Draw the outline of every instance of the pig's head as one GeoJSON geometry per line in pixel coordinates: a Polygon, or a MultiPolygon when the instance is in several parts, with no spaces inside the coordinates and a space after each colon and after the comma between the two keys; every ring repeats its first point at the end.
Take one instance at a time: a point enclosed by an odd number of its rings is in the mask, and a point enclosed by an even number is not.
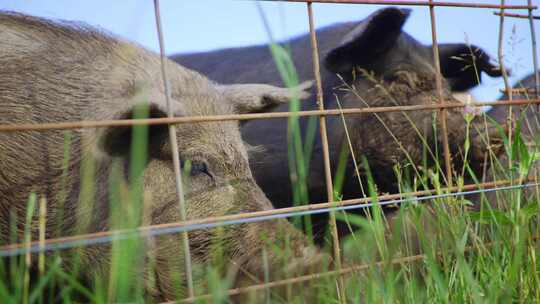
{"type": "MultiPolygon", "coordinates": [[[[272,205],[254,181],[249,168],[247,155],[236,121],[179,124],[175,126],[177,135],[176,139],[183,169],[186,215],[189,220],[273,209],[272,205]]],[[[235,279],[245,281],[242,275],[262,278],[263,271],[262,252],[269,243],[278,244],[288,238],[291,250],[289,263],[296,263],[297,269],[310,266],[320,262],[320,256],[316,249],[309,246],[306,238],[284,219],[274,221],[226,226],[218,229],[205,229],[188,232],[192,259],[196,268],[212,261],[212,255],[219,251],[227,265],[227,272],[235,271],[239,274],[235,279]]],[[[250,85],[218,86],[202,79],[192,80],[196,75],[181,79],[186,72],[170,65],[171,77],[172,106],[175,117],[249,113],[260,112],[289,100],[292,96],[305,97],[304,89],[311,85],[307,82],[297,91],[265,85],[250,85]]],[[[181,221],[168,129],[166,125],[149,126],[149,159],[143,174],[143,180],[145,196],[146,224],[157,224],[181,221]]],[[[185,273],[180,234],[157,237],[148,245],[147,252],[156,258],[155,289],[150,292],[157,297],[171,298],[178,295],[178,286],[172,282],[185,273]]],[[[128,161],[130,157],[131,129],[108,129],[103,134],[101,147],[106,154],[128,161]]],[[[167,117],[167,109],[164,96],[159,83],[154,86],[146,86],[143,93],[137,96],[148,96],[151,118],[167,117]]],[[[269,269],[278,269],[282,258],[267,247],[269,269]]],[[[134,110],[126,107],[116,118],[132,118],[134,110]]]]}
{"type": "MultiPolygon", "coordinates": [[[[519,128],[520,135],[519,138],[523,144],[520,149],[520,153],[514,153],[514,158],[510,160],[508,154],[506,153],[495,160],[493,166],[486,172],[486,181],[498,181],[516,178],[518,172],[522,174],[521,178],[529,180],[525,183],[531,183],[538,180],[540,169],[540,163],[537,158],[531,157],[524,159],[524,150],[528,151],[529,156],[538,154],[540,150],[540,113],[536,104],[529,104],[525,105],[512,107],[513,123],[513,128],[519,128]]],[[[531,100],[536,98],[536,91],[535,74],[531,73],[513,85],[513,89],[519,89],[513,95],[513,99],[531,100]]],[[[491,207],[506,210],[512,209],[516,201],[514,194],[503,191],[486,193],[486,197],[491,207]]],[[[495,106],[487,112],[487,115],[500,123],[504,123],[509,118],[509,114],[510,107],[506,105],[495,106]]],[[[522,190],[522,202],[535,202],[538,196],[538,187],[527,187],[522,190]]],[[[517,129],[513,129],[513,144],[516,144],[516,138],[517,129]]],[[[499,100],[508,100],[508,95],[504,94],[499,100]]]]}
{"type": "MultiPolygon", "coordinates": [[[[366,107],[408,105],[429,105],[439,103],[436,81],[436,70],[431,46],[425,46],[403,31],[403,27],[410,14],[410,9],[386,8],[375,12],[351,30],[343,39],[340,45],[330,50],[325,56],[325,65],[328,70],[341,76],[347,85],[346,92],[342,99],[343,107],[366,107]]],[[[420,165],[424,151],[423,146],[433,144],[439,137],[433,127],[434,111],[415,111],[403,113],[398,112],[357,116],[350,116],[347,122],[357,150],[362,151],[377,168],[387,167],[392,163],[412,162],[420,165]]],[[[458,103],[452,92],[468,90],[480,83],[482,71],[491,76],[500,76],[500,69],[490,63],[490,57],[482,50],[474,45],[460,44],[440,44],[439,49],[442,78],[442,93],[445,100],[451,103],[458,103]]],[[[466,136],[466,123],[461,109],[448,109],[448,130],[450,146],[454,155],[463,155],[463,146],[466,136]]],[[[490,143],[476,135],[473,139],[473,144],[483,148],[472,150],[479,155],[472,155],[473,159],[483,159],[483,155],[490,143]]],[[[483,129],[483,125],[476,119],[477,128],[483,129]]]]}
{"type": "MultiPolygon", "coordinates": [[[[538,136],[538,131],[540,128],[540,123],[539,119],[538,106],[534,104],[529,105],[519,106],[514,106],[512,111],[515,117],[515,121],[521,125],[521,129],[522,135],[534,140],[534,138],[538,136]]],[[[530,100],[536,98],[535,91],[535,74],[531,73],[513,85],[513,88],[519,90],[511,96],[514,100],[517,99],[530,100]]],[[[500,123],[507,121],[509,106],[495,106],[486,113],[488,115],[500,123]]],[[[505,94],[499,98],[506,101],[509,97],[505,94]]]]}
{"type": "MultiPolygon", "coordinates": [[[[329,51],[325,58],[325,65],[328,70],[341,75],[349,80],[353,72],[358,72],[362,70],[372,73],[379,79],[390,80],[399,77],[399,72],[409,72],[425,77],[434,83],[435,75],[435,68],[431,46],[423,45],[403,31],[403,27],[410,14],[409,9],[387,8],[375,12],[351,30],[342,40],[341,44],[329,51]]],[[[490,56],[477,46],[462,43],[454,44],[439,44],[439,51],[442,74],[446,80],[445,86],[452,91],[465,91],[474,87],[481,82],[482,72],[495,77],[501,76],[501,71],[499,67],[492,64],[490,56]]],[[[362,74],[357,74],[356,77],[362,77],[362,74]]]]}

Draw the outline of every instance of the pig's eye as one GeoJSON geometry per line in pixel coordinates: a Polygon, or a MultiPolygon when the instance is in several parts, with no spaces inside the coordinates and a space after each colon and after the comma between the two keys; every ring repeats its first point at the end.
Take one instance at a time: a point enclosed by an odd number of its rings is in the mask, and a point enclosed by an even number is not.
{"type": "Polygon", "coordinates": [[[199,160],[187,160],[181,162],[182,169],[183,171],[191,176],[195,176],[200,174],[204,174],[210,177],[211,179],[214,176],[210,173],[207,162],[199,160]]]}
{"type": "Polygon", "coordinates": [[[207,175],[211,176],[210,172],[209,172],[207,163],[203,161],[193,161],[191,167],[191,175],[195,175],[198,174],[203,173],[207,175]]]}

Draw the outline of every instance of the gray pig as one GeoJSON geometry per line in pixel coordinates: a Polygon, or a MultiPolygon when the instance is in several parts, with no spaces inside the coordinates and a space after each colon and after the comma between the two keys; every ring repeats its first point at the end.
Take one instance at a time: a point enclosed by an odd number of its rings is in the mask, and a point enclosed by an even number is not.
{"type": "MultiPolygon", "coordinates": [[[[411,105],[427,105],[439,103],[435,80],[436,74],[431,46],[423,45],[401,29],[411,13],[408,9],[386,8],[377,11],[361,22],[338,24],[317,31],[320,52],[324,67],[321,71],[325,108],[337,108],[336,97],[344,108],[360,108],[380,106],[411,105]]],[[[440,138],[433,128],[433,111],[407,112],[408,118],[402,113],[351,115],[345,118],[357,159],[362,155],[367,158],[379,190],[383,192],[394,192],[398,191],[397,180],[393,167],[396,163],[405,168],[407,163],[422,164],[423,145],[418,133],[422,135],[433,152],[440,138]]],[[[250,154],[250,163],[255,179],[276,207],[290,206],[292,199],[288,165],[287,123],[266,120],[248,121],[241,129],[243,138],[251,145],[261,145],[265,152],[250,154]]],[[[280,84],[281,80],[267,46],[261,46],[221,50],[213,52],[172,56],[173,60],[201,72],[210,78],[223,83],[245,83],[253,80],[276,85],[280,84]]],[[[460,103],[450,93],[465,91],[479,84],[483,71],[491,76],[500,76],[500,69],[490,63],[490,57],[481,49],[473,45],[459,44],[440,44],[439,48],[443,85],[443,97],[451,103],[460,103]]],[[[327,201],[322,155],[321,141],[317,135],[309,165],[308,189],[310,202],[327,201]]],[[[448,127],[449,143],[456,171],[461,168],[463,143],[465,139],[465,123],[461,109],[448,109],[448,127]]],[[[300,80],[313,79],[310,37],[305,35],[287,42],[300,80]]],[[[332,168],[336,168],[340,152],[345,142],[343,124],[339,117],[327,117],[332,168]]],[[[344,199],[359,197],[361,193],[353,162],[349,159],[346,168],[342,193],[344,199]]],[[[472,135],[475,154],[469,155],[472,164],[480,164],[487,146],[474,131],[472,135]]],[[[303,103],[303,110],[317,109],[313,100],[303,103]]],[[[301,127],[305,131],[308,119],[301,119],[301,127]]],[[[275,111],[288,111],[287,105],[281,105],[275,111]]],[[[472,122],[482,128],[479,119],[472,122]]],[[[439,156],[443,149],[439,145],[439,156]]],[[[496,142],[496,136],[490,136],[496,142]]]]}
{"type": "MultiPolygon", "coordinates": [[[[68,22],[55,22],[15,13],[3,12],[0,17],[0,124],[31,124],[88,120],[129,119],[140,105],[148,105],[151,118],[166,117],[167,109],[158,55],[84,25],[68,22]]],[[[2,244],[9,243],[10,215],[17,214],[19,232],[23,231],[28,197],[32,192],[47,200],[47,238],[58,237],[55,228],[60,223],[61,237],[78,233],[82,222],[86,222],[86,233],[108,230],[111,226],[109,220],[112,192],[109,188],[109,175],[114,174],[125,184],[129,182],[128,173],[132,130],[128,127],[73,130],[67,175],[63,177],[64,131],[59,130],[0,133],[0,231],[2,244]],[[81,185],[83,163],[94,163],[93,192],[84,194],[81,185]],[[81,208],[80,203],[92,197],[91,209],[81,208]]],[[[182,124],[176,126],[178,147],[182,162],[191,161],[190,182],[186,192],[187,218],[192,220],[235,213],[271,210],[272,205],[254,181],[249,168],[247,156],[236,121],[182,124]]],[[[297,92],[268,85],[249,85],[221,86],[196,73],[167,59],[166,64],[170,81],[174,116],[194,116],[254,112],[275,104],[284,103],[293,95],[308,96],[306,92],[297,92]]],[[[194,231],[189,234],[193,262],[197,264],[208,260],[211,244],[226,244],[223,258],[246,273],[261,277],[264,273],[262,264],[258,259],[267,241],[276,243],[283,233],[289,237],[292,250],[291,263],[300,268],[318,263],[321,255],[309,245],[304,235],[285,220],[229,226],[219,235],[208,229],[194,231]]],[[[146,225],[180,221],[167,126],[149,126],[149,156],[141,174],[146,210],[146,225]]],[[[147,247],[145,255],[155,257],[155,285],[147,284],[146,294],[152,299],[173,299],[179,292],[173,285],[173,278],[184,277],[184,267],[179,235],[169,235],[155,238],[147,247]]],[[[109,250],[90,246],[82,248],[80,269],[89,280],[97,273],[104,279],[110,269],[109,250]]],[[[278,269],[278,256],[268,250],[269,269],[278,269]]],[[[31,223],[33,239],[37,238],[38,229],[37,218],[31,223]]],[[[133,268],[134,274],[142,274],[133,268]]]]}

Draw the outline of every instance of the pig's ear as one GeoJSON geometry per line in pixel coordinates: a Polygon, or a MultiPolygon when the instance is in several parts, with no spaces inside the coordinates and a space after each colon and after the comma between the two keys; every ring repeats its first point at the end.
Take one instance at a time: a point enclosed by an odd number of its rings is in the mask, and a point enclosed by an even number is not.
{"type": "Polygon", "coordinates": [[[233,108],[232,112],[240,114],[266,112],[280,105],[288,102],[294,98],[304,99],[310,96],[310,89],[313,85],[313,81],[307,81],[294,88],[283,88],[270,85],[258,84],[221,85],[217,87],[231,104],[233,108]]]}
{"type": "MultiPolygon", "coordinates": [[[[110,127],[102,131],[100,138],[99,146],[105,153],[111,156],[129,156],[132,146],[135,127],[127,126],[129,127],[110,127]]],[[[164,101],[162,102],[152,102],[148,103],[144,102],[136,103],[119,112],[114,115],[114,119],[156,118],[163,118],[167,117],[167,109],[164,101]]],[[[147,140],[149,155],[153,157],[155,153],[160,153],[162,146],[166,143],[168,132],[168,125],[164,124],[154,125],[147,125],[147,140]]],[[[176,117],[182,115],[183,111],[173,108],[176,117]]]]}
{"type": "Polygon", "coordinates": [[[344,37],[341,44],[329,52],[324,59],[324,63],[327,69],[333,72],[342,74],[350,72],[355,66],[361,66],[369,63],[389,50],[395,43],[402,31],[402,27],[410,14],[410,9],[386,8],[377,11],[364,20],[344,37]]]}
{"type": "Polygon", "coordinates": [[[475,45],[459,44],[440,44],[439,51],[442,75],[447,79],[453,91],[464,91],[472,88],[481,83],[482,71],[493,77],[498,77],[502,76],[500,66],[492,64],[491,57],[483,50],[475,45]]]}

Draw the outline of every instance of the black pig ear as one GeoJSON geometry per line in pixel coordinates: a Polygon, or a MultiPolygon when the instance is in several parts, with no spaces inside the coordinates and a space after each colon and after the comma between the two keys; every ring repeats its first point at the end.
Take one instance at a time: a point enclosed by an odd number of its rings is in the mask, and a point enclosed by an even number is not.
{"type": "Polygon", "coordinates": [[[392,47],[402,31],[402,27],[410,14],[410,9],[386,8],[375,12],[357,26],[344,37],[342,43],[327,54],[324,60],[324,63],[327,69],[335,73],[346,73],[351,71],[354,66],[360,65],[371,62],[380,55],[386,52],[392,47]]]}
{"type": "MultiPolygon", "coordinates": [[[[113,119],[158,118],[162,118],[167,117],[167,106],[164,96],[151,96],[149,92],[149,86],[144,84],[137,84],[132,90],[136,92],[132,97],[125,101],[123,108],[117,109],[113,115],[113,119]]],[[[101,131],[99,137],[99,148],[108,155],[113,156],[128,157],[130,153],[132,145],[134,127],[127,126],[125,127],[108,127],[101,131]]],[[[165,124],[161,125],[147,125],[147,142],[149,151],[151,154],[161,149],[162,145],[166,142],[168,133],[168,126],[165,124]]],[[[182,105],[176,101],[171,104],[174,117],[185,116],[185,111],[182,105]]]]}
{"type": "MultiPolygon", "coordinates": [[[[111,156],[129,156],[132,147],[133,133],[133,127],[112,127],[107,129],[101,139],[101,147],[104,152],[111,156]]],[[[168,116],[164,110],[158,107],[154,104],[148,105],[137,105],[133,108],[121,114],[117,119],[125,119],[144,118],[139,116],[135,113],[147,112],[148,114],[145,118],[163,118],[168,116]]],[[[149,125],[147,133],[147,148],[150,150],[154,149],[159,150],[167,138],[168,130],[167,125],[149,125]]]]}
{"type": "Polygon", "coordinates": [[[439,44],[439,51],[442,75],[446,78],[450,86],[453,91],[464,91],[472,88],[481,83],[482,71],[493,77],[500,77],[502,74],[500,66],[492,64],[492,59],[485,51],[475,45],[459,44],[439,44]]]}

